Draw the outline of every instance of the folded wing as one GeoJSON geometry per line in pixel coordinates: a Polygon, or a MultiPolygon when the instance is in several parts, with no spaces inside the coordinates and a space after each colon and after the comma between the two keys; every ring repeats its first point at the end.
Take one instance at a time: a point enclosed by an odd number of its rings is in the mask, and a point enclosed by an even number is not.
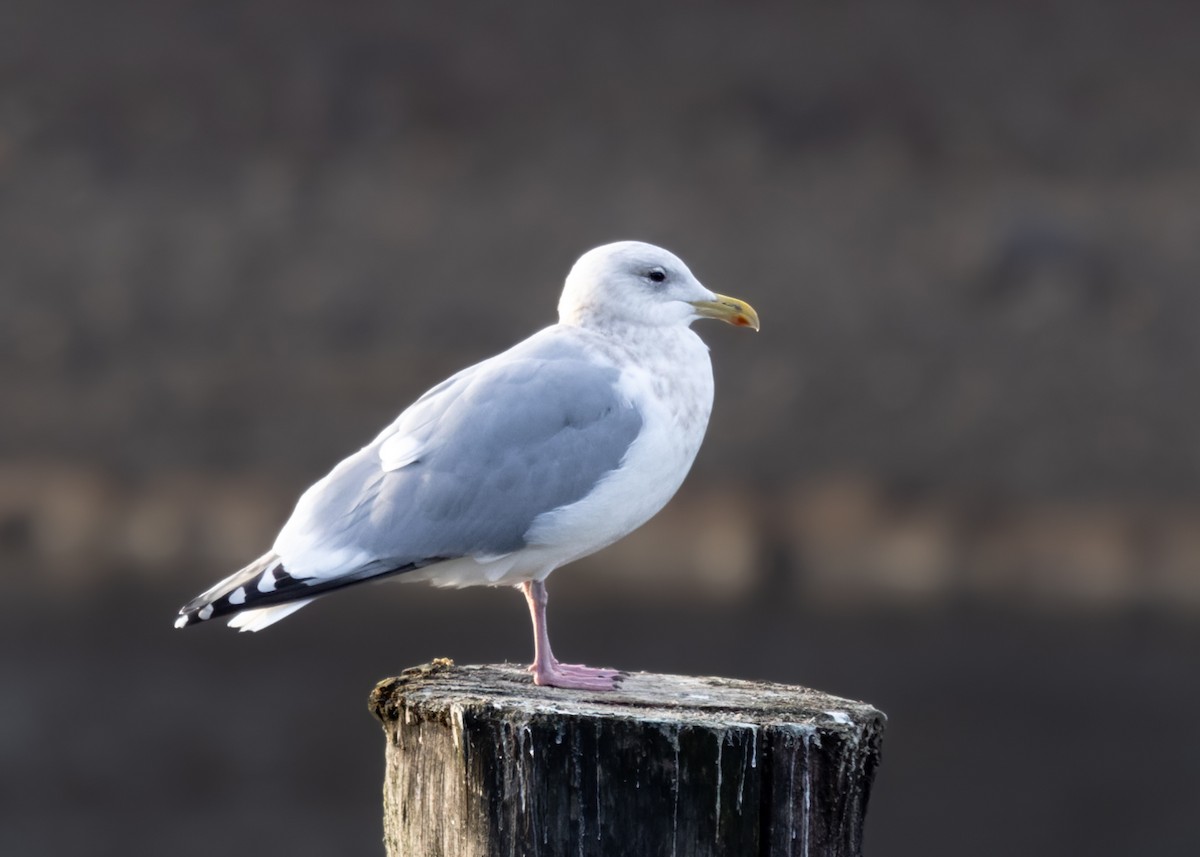
{"type": "Polygon", "coordinates": [[[197,619],[210,606],[209,616],[260,609],[311,598],[335,588],[460,557],[500,556],[523,549],[531,523],[541,514],[583,499],[607,473],[617,468],[643,425],[639,412],[620,392],[618,370],[593,360],[559,328],[551,328],[497,357],[462,372],[420,398],[370,444],[348,458],[304,494],[268,556],[227,579],[180,611],[197,619]]]}

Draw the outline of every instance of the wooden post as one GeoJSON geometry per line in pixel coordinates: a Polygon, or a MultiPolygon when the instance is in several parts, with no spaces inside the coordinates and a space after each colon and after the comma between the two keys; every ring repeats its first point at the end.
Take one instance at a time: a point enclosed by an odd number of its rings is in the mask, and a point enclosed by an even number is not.
{"type": "Polygon", "coordinates": [[[839,857],[859,855],[869,789],[878,760],[885,716],[873,707],[800,687],[712,678],[632,673],[618,692],[598,693],[535,687],[525,669],[514,666],[455,666],[448,661],[436,661],[381,682],[371,694],[370,707],[383,723],[387,738],[384,798],[385,843],[390,857],[526,857],[560,855],[705,857],[709,855],[839,857]]]}

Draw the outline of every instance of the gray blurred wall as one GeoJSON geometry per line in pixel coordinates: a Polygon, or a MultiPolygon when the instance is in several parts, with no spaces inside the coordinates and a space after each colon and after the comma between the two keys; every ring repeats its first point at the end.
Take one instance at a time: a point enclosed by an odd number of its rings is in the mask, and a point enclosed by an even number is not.
{"type": "MultiPolygon", "coordinates": [[[[844,599],[938,597],[948,592],[1115,605],[1134,598],[1200,607],[1200,438],[1195,390],[1200,216],[1200,66],[1187,5],[1164,3],[736,5],[698,9],[619,2],[588,10],[540,2],[513,9],[425,4],[14,2],[0,12],[0,238],[0,555],[30,587],[65,577],[102,586],[105,573],[212,575],[258,554],[301,490],[439,378],[551,322],[560,279],[580,251],[631,236],[671,246],[713,287],[754,301],[765,321],[758,338],[703,328],[714,350],[719,396],[709,437],[676,515],[720,514],[731,542],[724,586],[746,591],[780,582],[760,579],[763,555],[782,559],[799,590],[844,599]]],[[[622,559],[640,577],[638,553],[622,559]]]]}
{"type": "Polygon", "coordinates": [[[867,829],[867,854],[953,857],[1196,855],[1200,668],[1200,336],[1200,56],[1194,3],[1151,1],[566,4],[322,3],[315,0],[5,0],[0,22],[0,855],[379,854],[380,735],[362,707],[372,682],[436,655],[473,663],[530,657],[525,610],[513,592],[384,587],[334,598],[261,635],[170,628],[177,605],[264,550],[300,492],[434,382],[551,322],[561,280],[580,252],[611,239],[640,238],[673,248],[711,288],[750,300],[762,314],[761,335],[703,325],[714,356],[718,401],[692,477],[662,516],[622,543],[551,577],[556,648],[563,657],[639,670],[717,674],[806,684],[877,703],[891,718],[867,829]]]}

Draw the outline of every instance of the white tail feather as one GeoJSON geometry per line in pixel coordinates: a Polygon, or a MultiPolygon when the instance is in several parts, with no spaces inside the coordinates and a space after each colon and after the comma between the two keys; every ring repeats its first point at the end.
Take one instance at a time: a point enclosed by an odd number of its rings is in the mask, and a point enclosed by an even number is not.
{"type": "Polygon", "coordinates": [[[241,631],[250,631],[257,632],[285,618],[315,600],[310,598],[268,607],[253,609],[240,612],[229,621],[228,625],[241,631]]]}

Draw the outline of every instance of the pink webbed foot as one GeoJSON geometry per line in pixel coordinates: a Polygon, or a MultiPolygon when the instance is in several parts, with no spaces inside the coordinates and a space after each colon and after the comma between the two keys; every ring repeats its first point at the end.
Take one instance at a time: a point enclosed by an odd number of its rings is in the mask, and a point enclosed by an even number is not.
{"type": "Polygon", "coordinates": [[[543,581],[529,581],[520,585],[527,600],[534,628],[535,660],[529,668],[536,685],[571,689],[609,691],[618,688],[625,675],[617,670],[592,668],[581,665],[562,664],[552,655],[546,624],[546,605],[548,599],[543,581]]]}
{"type": "Polygon", "coordinates": [[[583,665],[563,664],[555,660],[550,663],[534,664],[529,667],[536,685],[583,690],[616,690],[624,678],[624,674],[616,670],[588,667],[583,665]]]}

